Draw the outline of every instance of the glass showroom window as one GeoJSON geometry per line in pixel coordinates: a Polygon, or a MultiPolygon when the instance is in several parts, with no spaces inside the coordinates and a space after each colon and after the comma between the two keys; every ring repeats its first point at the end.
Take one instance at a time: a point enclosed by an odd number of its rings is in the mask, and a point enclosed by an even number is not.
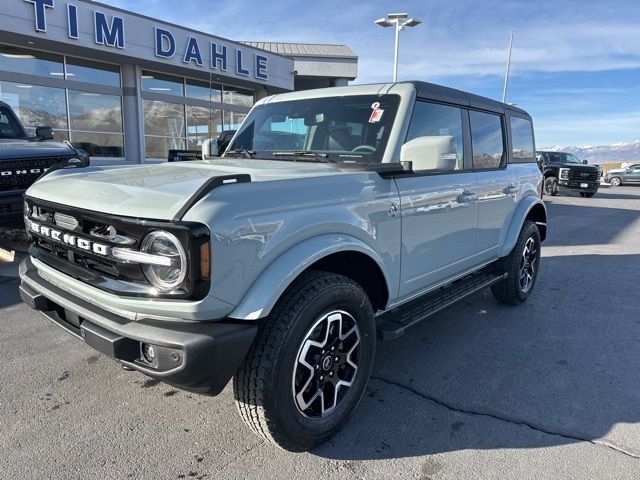
{"type": "Polygon", "coordinates": [[[230,86],[223,86],[223,102],[231,104],[252,107],[254,103],[254,92],[250,90],[243,89],[230,86]]]}
{"type": "Polygon", "coordinates": [[[4,71],[31,75],[48,78],[64,78],[64,64],[62,56],[53,54],[3,45],[0,45],[0,70],[4,71]]]}
{"type": "Polygon", "coordinates": [[[187,123],[187,149],[192,150],[200,150],[202,146],[203,141],[209,138],[217,138],[223,129],[222,116],[222,111],[218,109],[214,109],[198,106],[186,105],[187,123]]]}
{"type": "Polygon", "coordinates": [[[149,100],[143,100],[144,114],[145,146],[145,157],[150,158],[167,159],[169,149],[184,149],[185,139],[185,106],[182,104],[175,104],[166,102],[149,100]]]}
{"type": "Polygon", "coordinates": [[[208,84],[210,82],[187,79],[186,82],[186,97],[201,100],[216,102],[222,102],[222,91],[220,85],[214,84],[208,84]]]}
{"type": "Polygon", "coordinates": [[[69,80],[113,87],[121,87],[120,70],[120,66],[95,62],[96,61],[66,57],[66,78],[69,80]]]}
{"type": "Polygon", "coordinates": [[[117,96],[69,90],[69,111],[71,135],[71,142],[77,147],[84,149],[93,157],[124,157],[124,145],[121,96],[117,96]]]}
{"type": "Polygon", "coordinates": [[[142,74],[142,90],[146,92],[179,96],[184,96],[184,78],[151,72],[143,71],[142,74]]]}
{"type": "Polygon", "coordinates": [[[0,100],[10,105],[26,127],[29,134],[34,135],[36,126],[51,126],[54,130],[54,136],[56,140],[68,140],[68,129],[65,93],[64,89],[0,81],[0,100]]]}
{"type": "Polygon", "coordinates": [[[223,130],[237,130],[246,117],[248,113],[242,113],[230,111],[224,111],[224,126],[223,130]]]}

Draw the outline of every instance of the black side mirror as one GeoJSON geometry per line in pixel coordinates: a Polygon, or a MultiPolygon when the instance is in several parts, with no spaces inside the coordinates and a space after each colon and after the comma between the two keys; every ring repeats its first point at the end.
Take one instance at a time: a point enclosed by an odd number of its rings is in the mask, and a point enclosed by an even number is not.
{"type": "Polygon", "coordinates": [[[36,137],[41,141],[54,139],[53,131],[51,127],[45,126],[40,126],[36,127],[36,137]]]}
{"type": "Polygon", "coordinates": [[[588,161],[587,160],[583,160],[582,163],[584,164],[588,164],[588,161]]]}

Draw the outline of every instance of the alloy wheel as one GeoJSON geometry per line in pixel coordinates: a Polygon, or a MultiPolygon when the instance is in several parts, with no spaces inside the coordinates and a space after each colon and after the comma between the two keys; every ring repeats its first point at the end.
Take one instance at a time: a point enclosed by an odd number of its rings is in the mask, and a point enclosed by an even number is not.
{"type": "Polygon", "coordinates": [[[527,240],[522,254],[520,266],[520,277],[519,279],[520,287],[523,293],[527,293],[531,289],[536,272],[536,265],[538,252],[536,243],[533,237],[529,237],[527,240]]]}
{"type": "Polygon", "coordinates": [[[357,373],[360,354],[360,329],[354,318],[346,311],[333,311],[324,315],[309,329],[304,338],[295,361],[292,383],[292,387],[295,404],[301,414],[308,418],[316,419],[323,418],[330,414],[343,399],[352,385],[357,373]]]}

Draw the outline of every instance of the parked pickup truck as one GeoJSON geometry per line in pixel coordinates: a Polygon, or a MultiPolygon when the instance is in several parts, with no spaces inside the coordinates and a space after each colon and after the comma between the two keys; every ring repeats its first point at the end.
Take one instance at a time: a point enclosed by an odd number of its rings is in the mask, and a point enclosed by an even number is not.
{"type": "Polygon", "coordinates": [[[531,116],[519,108],[421,81],[334,88],[274,95],[256,103],[222,157],[200,162],[55,171],[36,183],[26,193],[25,221],[33,240],[29,258],[21,265],[21,299],[73,335],[129,368],[183,389],[217,395],[233,377],[233,390],[241,417],[259,435],[289,450],[307,450],[330,438],[351,416],[363,395],[373,364],[377,340],[399,339],[410,327],[487,286],[499,302],[518,306],[532,294],[539,270],[541,243],[547,235],[547,213],[541,197],[543,177],[536,164],[531,116]]]}
{"type": "Polygon", "coordinates": [[[595,165],[588,165],[586,161],[580,161],[577,157],[570,153],[547,151],[541,151],[537,153],[538,164],[544,176],[544,192],[549,195],[554,196],[563,191],[574,191],[579,193],[581,197],[592,198],[598,191],[601,172],[600,167],[595,165]]]}
{"type": "Polygon", "coordinates": [[[5,102],[0,102],[0,218],[14,216],[19,219],[22,212],[24,203],[22,197],[27,188],[45,172],[55,165],[62,165],[74,160],[88,164],[89,159],[86,153],[75,149],[68,143],[44,141],[53,139],[52,130],[48,127],[37,127],[35,137],[30,137],[24,127],[10,107],[5,102]]]}

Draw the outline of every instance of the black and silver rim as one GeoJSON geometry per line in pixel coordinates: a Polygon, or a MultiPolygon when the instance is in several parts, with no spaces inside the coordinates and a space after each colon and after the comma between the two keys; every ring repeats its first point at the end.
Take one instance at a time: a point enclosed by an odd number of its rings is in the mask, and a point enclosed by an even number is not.
{"type": "Polygon", "coordinates": [[[520,268],[520,288],[523,293],[527,293],[532,287],[536,272],[537,252],[538,254],[536,242],[533,237],[529,237],[527,240],[522,254],[520,268]]]}
{"type": "Polygon", "coordinates": [[[546,194],[550,194],[552,193],[554,189],[554,185],[555,181],[552,179],[547,179],[544,184],[545,188],[545,192],[546,194]]]}
{"type": "Polygon", "coordinates": [[[344,311],[333,311],[322,316],[306,333],[295,361],[292,383],[292,391],[296,407],[303,416],[314,419],[324,418],[329,415],[344,398],[356,378],[360,356],[360,330],[356,321],[350,314],[344,311]]]}

